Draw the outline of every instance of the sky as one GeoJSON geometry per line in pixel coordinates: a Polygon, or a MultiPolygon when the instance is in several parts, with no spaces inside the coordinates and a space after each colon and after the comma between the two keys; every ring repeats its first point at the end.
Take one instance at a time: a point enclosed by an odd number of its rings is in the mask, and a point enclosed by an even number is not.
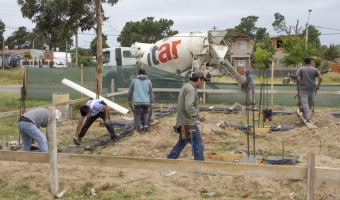
{"type": "MultiPolygon", "coordinates": [[[[309,17],[309,24],[317,27],[321,33],[320,39],[322,45],[336,44],[340,44],[340,0],[232,0],[170,0],[120,0],[116,5],[110,6],[107,4],[103,4],[105,15],[109,17],[108,21],[104,22],[103,27],[103,33],[109,37],[107,42],[110,47],[121,46],[117,41],[117,37],[127,22],[134,21],[132,22],[140,21],[147,17],[155,17],[155,21],[162,18],[174,20],[174,24],[170,29],[179,31],[181,33],[189,33],[195,31],[199,31],[203,32],[211,30],[215,27],[219,30],[223,30],[234,27],[240,24],[241,18],[253,15],[259,17],[255,27],[262,27],[266,28],[271,37],[279,35],[273,28],[271,24],[275,21],[274,14],[278,12],[285,17],[286,25],[294,27],[299,19],[299,26],[305,27],[309,17]],[[310,8],[313,11],[309,12],[310,8]]],[[[15,0],[0,0],[0,19],[5,23],[6,27],[5,38],[9,36],[21,26],[25,26],[30,32],[35,26],[29,19],[23,18],[20,9],[15,0]]],[[[91,31],[83,33],[79,31],[79,47],[85,48],[89,48],[91,42],[95,37],[95,32],[91,31]]]]}

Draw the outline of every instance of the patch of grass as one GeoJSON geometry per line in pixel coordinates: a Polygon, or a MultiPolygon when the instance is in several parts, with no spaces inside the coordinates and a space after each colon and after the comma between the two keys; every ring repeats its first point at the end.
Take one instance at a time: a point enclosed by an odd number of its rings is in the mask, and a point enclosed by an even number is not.
{"type": "Polygon", "coordinates": [[[12,70],[0,70],[0,85],[6,86],[7,85],[22,85],[22,83],[24,71],[23,69],[14,69],[12,70]]]}
{"type": "Polygon", "coordinates": [[[159,198],[156,193],[156,187],[150,184],[139,184],[141,185],[136,185],[132,187],[125,187],[119,188],[113,191],[109,191],[109,195],[104,195],[104,194],[101,196],[105,196],[107,200],[108,199],[110,198],[119,200],[122,199],[159,199],[159,198]]]}
{"type": "Polygon", "coordinates": [[[38,191],[33,188],[29,182],[22,182],[18,184],[20,185],[10,186],[14,188],[9,188],[9,185],[0,189],[0,199],[8,199],[25,200],[30,199],[41,200],[46,199],[46,196],[45,196],[38,191]]]}
{"type": "MultiPolygon", "coordinates": [[[[1,118],[0,123],[0,134],[3,138],[3,135],[6,139],[6,141],[17,140],[19,132],[17,126],[17,122],[19,117],[17,116],[13,116],[9,117],[1,118]]],[[[0,139],[2,139],[1,137],[0,139]]]]}
{"type": "MultiPolygon", "coordinates": [[[[17,122],[20,116],[20,114],[8,117],[4,117],[0,119],[0,134],[1,136],[5,136],[6,141],[17,140],[19,132],[17,126],[17,122]]],[[[15,110],[19,110],[20,108],[20,94],[12,93],[0,93],[0,112],[3,112],[15,110]]],[[[27,108],[41,106],[50,104],[52,102],[42,101],[33,101],[29,100],[25,102],[25,106],[26,110],[27,108]]]]}
{"type": "MultiPolygon", "coordinates": [[[[20,108],[20,94],[16,93],[0,93],[0,112],[2,112],[14,110],[19,110],[20,108]]],[[[51,104],[51,102],[47,101],[40,101],[32,100],[29,100],[25,101],[25,108],[35,107],[40,106],[51,104]]]]}
{"type": "Polygon", "coordinates": [[[323,79],[322,83],[335,84],[339,84],[340,80],[340,73],[336,73],[330,72],[329,73],[322,75],[323,79]]]}

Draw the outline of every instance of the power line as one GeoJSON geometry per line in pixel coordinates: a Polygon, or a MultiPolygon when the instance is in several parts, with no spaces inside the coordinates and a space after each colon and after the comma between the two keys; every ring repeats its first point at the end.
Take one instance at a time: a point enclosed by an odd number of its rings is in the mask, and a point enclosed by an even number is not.
{"type": "Polygon", "coordinates": [[[326,29],[333,30],[340,31],[340,29],[329,28],[325,27],[318,26],[314,26],[314,27],[326,29]]]}
{"type": "Polygon", "coordinates": [[[322,35],[340,35],[340,33],[328,33],[326,34],[319,34],[322,35]]]}

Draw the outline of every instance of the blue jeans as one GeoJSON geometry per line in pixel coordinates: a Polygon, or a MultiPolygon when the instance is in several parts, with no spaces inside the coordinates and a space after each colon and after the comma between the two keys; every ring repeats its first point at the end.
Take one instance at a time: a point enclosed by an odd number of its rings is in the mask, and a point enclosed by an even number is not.
{"type": "Polygon", "coordinates": [[[181,133],[179,135],[179,139],[175,146],[173,148],[167,157],[169,159],[177,159],[179,156],[181,152],[187,144],[188,143],[190,143],[194,148],[194,159],[197,160],[204,160],[204,153],[203,155],[204,148],[204,144],[201,137],[199,129],[197,124],[195,124],[194,127],[195,131],[193,139],[193,145],[190,138],[185,140],[183,139],[181,133]]]}
{"type": "Polygon", "coordinates": [[[19,121],[18,124],[18,128],[20,133],[23,140],[23,151],[30,151],[31,149],[32,142],[32,138],[38,143],[41,152],[48,152],[48,147],[47,140],[44,134],[38,129],[34,123],[23,121],[19,121]]]}
{"type": "Polygon", "coordinates": [[[142,130],[144,126],[148,125],[149,127],[149,105],[134,105],[134,123],[137,130],[137,131],[141,131],[142,130]],[[141,123],[141,117],[143,117],[143,122],[144,124],[141,123]]]}

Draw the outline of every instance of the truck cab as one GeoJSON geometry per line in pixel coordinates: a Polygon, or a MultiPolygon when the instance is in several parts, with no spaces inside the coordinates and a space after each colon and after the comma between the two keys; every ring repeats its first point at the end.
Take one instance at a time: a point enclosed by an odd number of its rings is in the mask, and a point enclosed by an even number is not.
{"type": "Polygon", "coordinates": [[[135,58],[131,56],[131,52],[129,47],[113,47],[111,48],[107,48],[103,49],[103,66],[117,66],[132,65],[136,64],[137,61],[136,58],[135,58]]]}

